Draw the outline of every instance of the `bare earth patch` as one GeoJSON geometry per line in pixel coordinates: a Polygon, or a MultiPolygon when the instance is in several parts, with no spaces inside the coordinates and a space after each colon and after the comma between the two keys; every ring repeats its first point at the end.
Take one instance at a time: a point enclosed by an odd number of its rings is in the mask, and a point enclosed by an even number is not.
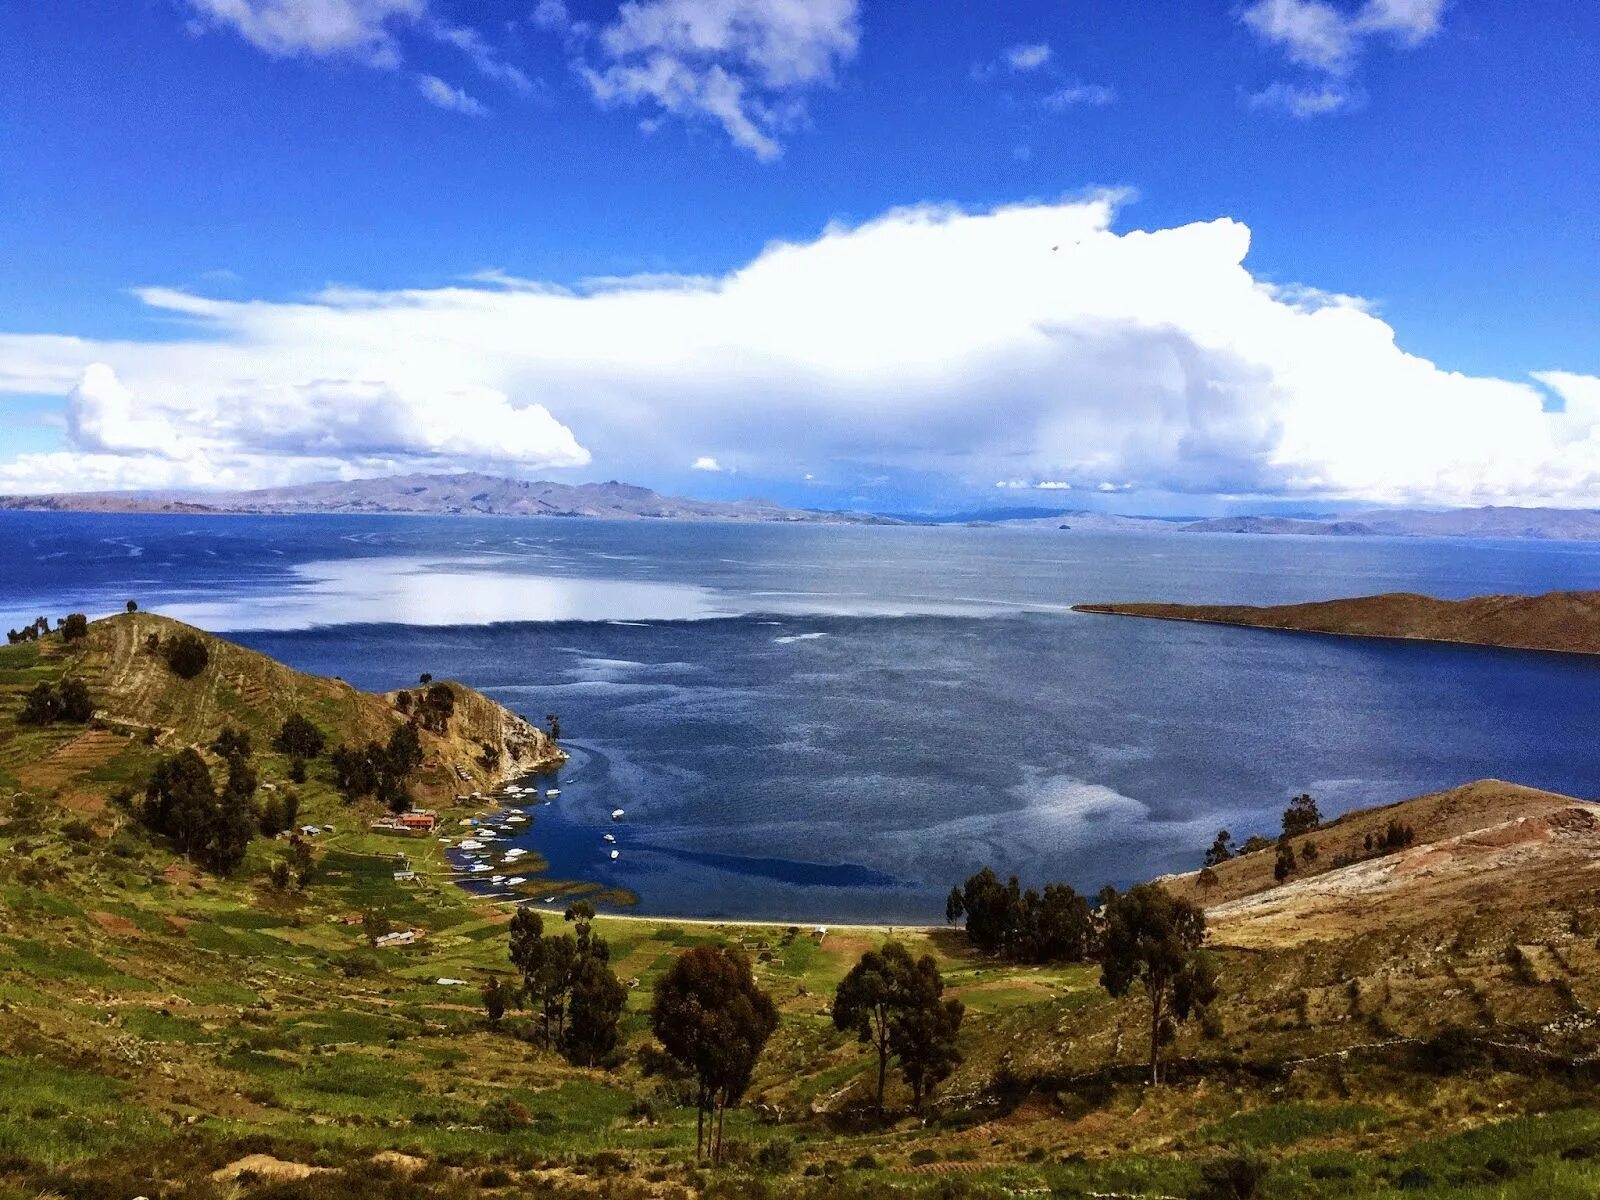
{"type": "Polygon", "coordinates": [[[279,1159],[266,1154],[252,1154],[239,1159],[213,1172],[211,1178],[220,1181],[232,1181],[247,1173],[266,1180],[281,1181],[294,1181],[301,1180],[327,1169],[279,1159]]]}
{"type": "Polygon", "coordinates": [[[138,926],[130,919],[102,911],[95,911],[87,914],[92,921],[107,932],[120,936],[137,936],[140,932],[138,926]]]}

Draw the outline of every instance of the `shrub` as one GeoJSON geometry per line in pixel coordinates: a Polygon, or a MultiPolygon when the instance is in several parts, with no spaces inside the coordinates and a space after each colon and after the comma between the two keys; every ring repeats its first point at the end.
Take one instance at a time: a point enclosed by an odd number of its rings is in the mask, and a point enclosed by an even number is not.
{"type": "Polygon", "coordinates": [[[74,613],[67,616],[62,622],[61,629],[64,640],[69,642],[83,639],[87,636],[88,622],[86,615],[82,613],[74,613]]]}
{"type": "Polygon", "coordinates": [[[793,1170],[797,1162],[798,1157],[795,1145],[791,1140],[781,1137],[775,1137],[762,1146],[756,1156],[757,1165],[763,1171],[773,1173],[787,1173],[793,1170]]]}
{"type": "Polygon", "coordinates": [[[193,679],[205,669],[209,662],[209,651],[201,638],[191,633],[182,633],[164,644],[162,650],[167,665],[174,674],[183,679],[193,679]]]}
{"type": "Polygon", "coordinates": [[[1266,1175],[1266,1167],[1259,1159],[1245,1155],[1234,1155],[1206,1162],[1201,1168],[1201,1188],[1195,1193],[1197,1200],[1251,1200],[1260,1195],[1266,1175]]]}
{"type": "Polygon", "coordinates": [[[531,1115],[523,1105],[513,1098],[506,1097],[493,1100],[482,1109],[481,1124],[488,1130],[498,1133],[509,1133],[525,1128],[531,1124],[531,1115]]]}
{"type": "Polygon", "coordinates": [[[1396,1181],[1396,1187],[1400,1190],[1425,1190],[1433,1186],[1433,1179],[1430,1173],[1418,1166],[1413,1166],[1403,1171],[1396,1181]]]}

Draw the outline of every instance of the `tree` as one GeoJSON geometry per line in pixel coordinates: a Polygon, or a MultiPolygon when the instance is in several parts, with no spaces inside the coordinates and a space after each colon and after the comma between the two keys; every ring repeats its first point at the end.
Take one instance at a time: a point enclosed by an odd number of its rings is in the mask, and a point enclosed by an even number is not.
{"type": "Polygon", "coordinates": [[[945,912],[947,923],[952,924],[961,919],[965,912],[963,896],[959,887],[952,887],[947,897],[945,912]]]}
{"type": "Polygon", "coordinates": [[[1205,853],[1203,865],[1209,868],[1213,868],[1231,859],[1234,855],[1231,836],[1226,829],[1219,831],[1211,846],[1205,853]]]}
{"type": "Polygon", "coordinates": [[[559,741],[561,737],[561,724],[559,716],[554,713],[547,713],[546,719],[549,735],[552,741],[559,741]]]}
{"type": "Polygon", "coordinates": [[[60,719],[67,722],[82,723],[89,721],[93,714],[93,706],[86,684],[80,679],[68,678],[61,681],[57,691],[60,708],[60,719]]]}
{"type": "Polygon", "coordinates": [[[376,945],[379,939],[387,935],[393,931],[392,923],[382,911],[375,909],[368,909],[363,916],[363,931],[370,945],[376,945]]]}
{"type": "Polygon", "coordinates": [[[1321,826],[1321,815],[1317,805],[1311,795],[1304,793],[1293,798],[1282,814],[1282,834],[1288,837],[1297,837],[1314,831],[1321,826]]]}
{"type": "Polygon", "coordinates": [[[508,951],[510,960],[522,979],[522,989],[525,994],[531,994],[544,954],[543,920],[541,914],[524,905],[515,912],[509,925],[510,939],[508,951]]]}
{"type": "Polygon", "coordinates": [[[169,669],[180,678],[187,680],[197,677],[208,665],[210,656],[205,642],[197,635],[185,632],[180,634],[163,644],[161,648],[169,669]]]}
{"type": "Polygon", "coordinates": [[[715,1116],[714,1157],[722,1159],[722,1118],[729,1104],[736,1103],[747,1089],[759,1055],[779,1022],[775,1005],[755,982],[748,960],[739,950],[701,945],[683,954],[655,984],[651,1014],[652,1030],[668,1054],[696,1080],[697,1158],[705,1143],[705,1116],[715,1116]]]}
{"type": "Polygon", "coordinates": [[[1152,1086],[1160,1083],[1160,1048],[1176,1038],[1176,1024],[1204,1011],[1216,997],[1215,969],[1209,956],[1201,950],[1206,934],[1204,913],[1198,906],[1175,897],[1156,884],[1140,884],[1120,895],[1112,895],[1104,906],[1101,984],[1112,997],[1124,997],[1135,982],[1140,983],[1151,1005],[1150,1030],[1150,1062],[1152,1086]]]}
{"type": "Polygon", "coordinates": [[[561,1048],[567,1059],[577,1065],[593,1066],[613,1050],[617,1042],[617,1030],[628,992],[603,958],[590,954],[579,957],[571,975],[568,1003],[568,1022],[561,1040],[561,1048]]]}
{"type": "Polygon", "coordinates": [[[252,752],[252,740],[248,732],[231,725],[223,728],[210,747],[213,753],[230,762],[235,759],[248,759],[252,752]]]}
{"type": "Polygon", "coordinates": [[[315,759],[321,755],[325,746],[325,736],[319,728],[299,712],[294,712],[287,718],[274,738],[273,747],[282,753],[303,760],[315,759]]]}
{"type": "Polygon", "coordinates": [[[902,1002],[906,974],[913,968],[910,955],[900,943],[889,940],[880,951],[866,951],[837,986],[832,1009],[833,1024],[838,1030],[855,1034],[859,1042],[872,1045],[878,1060],[875,1096],[875,1111],[880,1124],[883,1116],[883,1103],[890,1048],[891,1023],[902,1002]]]}
{"type": "Polygon", "coordinates": [[[504,1015],[511,999],[511,990],[499,976],[494,976],[482,987],[481,994],[489,1022],[496,1027],[504,1015]]]}
{"type": "Polygon", "coordinates": [[[213,782],[203,759],[192,749],[185,749],[160,761],[152,772],[139,813],[141,823],[153,831],[171,839],[182,854],[189,858],[202,843],[209,820],[216,807],[216,796],[213,782]]]}
{"type": "Polygon", "coordinates": [[[254,796],[257,786],[256,774],[244,758],[236,756],[229,759],[229,773],[207,832],[201,858],[205,865],[220,874],[229,875],[243,862],[250,842],[261,822],[254,806],[254,796]]]}
{"type": "Polygon", "coordinates": [[[539,1002],[543,1043],[548,1048],[553,1042],[558,1046],[564,1030],[567,994],[579,955],[575,939],[568,933],[544,939],[543,954],[534,982],[533,997],[539,1002]],[[552,1025],[555,1031],[552,1039],[552,1025]]]}
{"type": "Polygon", "coordinates": [[[412,710],[416,721],[424,728],[439,735],[446,732],[455,708],[455,694],[449,685],[444,683],[433,683],[416,696],[412,710]]]}
{"type": "Polygon", "coordinates": [[[433,675],[429,672],[422,672],[419,676],[419,683],[423,685],[430,684],[433,680],[433,675]]]}
{"type": "Polygon", "coordinates": [[[137,601],[131,599],[126,602],[125,608],[127,613],[131,614],[137,612],[139,607],[137,601]]]}
{"type": "Polygon", "coordinates": [[[74,613],[67,616],[61,623],[61,630],[64,640],[68,642],[80,640],[87,636],[88,628],[88,620],[86,614],[80,613],[74,613]]]}
{"type": "Polygon", "coordinates": [[[957,999],[942,1000],[943,982],[932,956],[923,956],[913,973],[903,1009],[891,1024],[891,1048],[913,1093],[914,1106],[920,1109],[922,1103],[962,1060],[956,1040],[964,1015],[964,1005],[957,999]]]}
{"type": "Polygon", "coordinates": [[[1286,833],[1278,843],[1276,860],[1274,866],[1274,879],[1281,884],[1297,869],[1295,853],[1286,833]]]}

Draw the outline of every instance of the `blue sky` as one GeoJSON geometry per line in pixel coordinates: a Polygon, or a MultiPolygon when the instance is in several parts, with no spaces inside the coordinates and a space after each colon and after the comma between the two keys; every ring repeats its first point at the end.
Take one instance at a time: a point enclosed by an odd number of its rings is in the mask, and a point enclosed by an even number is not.
{"type": "MultiPolygon", "coordinates": [[[[1338,502],[1403,500],[1600,502],[1600,457],[1583,414],[1600,405],[1599,12],[1592,2],[1557,0],[1528,10],[1479,0],[1179,0],[921,4],[834,0],[451,3],[447,0],[79,0],[0,8],[0,407],[0,483],[13,487],[243,483],[461,465],[570,479],[615,475],[691,491],[898,507],[982,499],[1076,505],[1055,482],[1120,508],[1205,508],[1221,496],[1338,502]],[[1008,252],[1036,234],[1043,255],[1091,209],[1095,267],[1124,279],[1128,232],[1146,230],[1169,247],[1136,269],[1144,294],[1108,308],[1046,289],[957,361],[939,359],[938,321],[972,307],[959,329],[985,323],[985,296],[1035,290],[1005,273],[1008,252]],[[931,289],[950,288],[922,343],[896,323],[877,340],[910,356],[913,399],[826,321],[830,288],[860,293],[851,262],[895,270],[895,214],[910,210],[931,289]],[[1224,231],[1192,254],[1176,231],[1219,220],[1248,231],[1247,282],[1319,332],[1272,346],[1278,311],[1235,292],[1224,231]],[[383,336],[458,342],[484,304],[496,339],[471,354],[390,378],[383,336]],[[730,324],[703,292],[739,309],[728,280],[766,263],[760,324],[732,348],[742,367],[720,375],[730,324]],[[1375,439],[1426,439],[1456,423],[1447,448],[1410,467],[1360,450],[1375,439]],[[1321,395],[1294,381],[1320,355],[1342,363],[1372,351],[1370,370],[1321,395]],[[429,312],[348,352],[348,322],[380,323],[401,303],[429,312]],[[1018,427],[1000,442],[951,416],[988,407],[1018,427]],[[777,241],[811,253],[786,286],[767,248],[777,241]],[[813,322],[804,352],[762,343],[763,331],[813,322]],[[804,431],[824,424],[831,436],[764,445],[763,429],[804,431]],[[532,296],[572,288],[568,313],[547,318],[532,296]],[[693,354],[644,346],[665,323],[693,354]],[[1395,357],[1378,362],[1373,326],[1394,331],[1395,357]],[[1106,409],[1144,412],[1138,428],[1110,428],[1106,409]],[[569,332],[548,354],[536,345],[544,321],[569,332]],[[301,377],[257,366],[300,358],[301,377]],[[1317,318],[1331,304],[1368,323],[1317,318]],[[1177,365],[1144,378],[1151,352],[1177,365]],[[1211,328],[1210,311],[1229,311],[1238,327],[1211,328]],[[450,414],[471,413],[475,430],[450,429],[450,414]],[[379,431],[366,443],[342,412],[379,431]],[[830,227],[845,262],[828,265],[830,227]]],[[[890,294],[899,322],[916,303],[890,294]]]]}

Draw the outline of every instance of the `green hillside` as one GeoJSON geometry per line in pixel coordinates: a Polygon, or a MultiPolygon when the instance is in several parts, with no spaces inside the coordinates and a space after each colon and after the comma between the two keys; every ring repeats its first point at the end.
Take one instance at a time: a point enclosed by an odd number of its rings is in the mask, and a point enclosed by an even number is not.
{"type": "MultiPolygon", "coordinates": [[[[1594,890],[1582,865],[1598,852],[1588,805],[1498,784],[1406,802],[1371,818],[1414,822],[1416,842],[1389,856],[1304,872],[1280,886],[1251,854],[1224,865],[1211,923],[1222,993],[1209,1018],[1182,1026],[1164,1087],[1143,1083],[1148,1004],[1107,996],[1094,964],[1019,965],[979,956],[958,929],[894,930],[893,936],[937,960],[949,995],[966,1005],[960,1064],[921,1113],[893,1070],[884,1125],[871,1118],[874,1058],[829,1018],[834,989],[864,951],[883,945],[891,930],[600,918],[626,996],[620,1048],[606,1067],[576,1068],[537,1043],[531,1014],[514,1010],[493,1028],[478,997],[485,980],[509,977],[507,908],[474,900],[452,884],[438,842],[369,833],[375,802],[345,803],[321,757],[298,786],[270,740],[290,712],[309,714],[334,741],[381,740],[401,721],[394,700],[303,675],[213,637],[205,670],[184,681],[147,648],[187,632],[175,623],[138,613],[97,623],[70,645],[57,632],[0,653],[0,1198],[369,1196],[851,1197],[926,1196],[1588,1197],[1600,1190],[1600,1111],[1592,1103],[1600,970],[1594,890]],[[230,877],[203,872],[142,829],[120,791],[139,791],[160,756],[210,744],[229,725],[251,732],[260,779],[299,791],[306,820],[336,827],[317,838],[304,887],[273,882],[286,842],[258,836],[230,877]],[[729,1113],[727,1166],[695,1165],[695,1114],[682,1082],[664,1069],[647,1021],[653,985],[687,948],[737,944],[781,1013],[743,1104],[729,1113]],[[83,679],[97,713],[86,725],[18,725],[29,689],[83,679]],[[411,945],[374,950],[361,921],[367,913],[422,935],[411,945]],[[1463,879],[1493,881],[1468,904],[1463,879]]],[[[548,758],[549,743],[474,693],[452,684],[457,711],[444,735],[428,734],[418,797],[452,799],[456,765],[488,792],[495,778],[478,760],[493,729],[548,758]]],[[[534,903],[559,930],[562,900],[593,893],[578,881],[538,880],[534,903]]],[[[1362,817],[1307,836],[1357,837],[1362,817]]]]}

